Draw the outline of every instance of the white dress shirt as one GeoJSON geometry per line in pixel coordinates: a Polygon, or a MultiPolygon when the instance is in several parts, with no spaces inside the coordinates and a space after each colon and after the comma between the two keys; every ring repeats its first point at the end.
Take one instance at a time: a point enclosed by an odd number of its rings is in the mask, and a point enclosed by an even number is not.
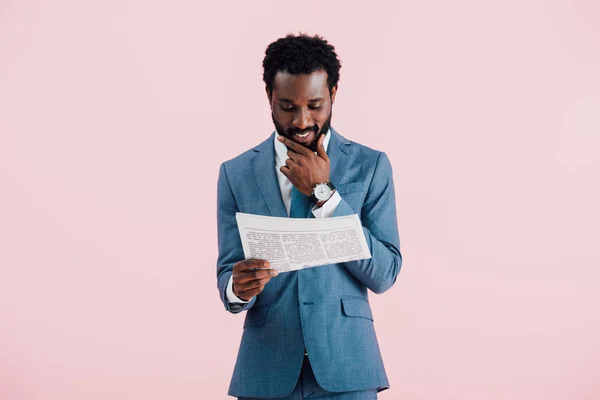
{"type": "MultiPolygon", "coordinates": [[[[276,131],[274,139],[274,145],[276,154],[275,161],[275,168],[277,173],[277,177],[282,197],[288,216],[290,215],[292,186],[292,182],[280,171],[280,167],[284,166],[288,157],[287,154],[288,150],[286,146],[277,139],[279,135],[276,131]]],[[[331,198],[324,203],[319,209],[314,205],[311,211],[315,218],[326,218],[331,216],[341,201],[341,197],[336,190],[331,198]]],[[[246,303],[248,302],[239,298],[233,293],[233,286],[232,277],[230,277],[226,290],[226,296],[229,303],[246,303]]],[[[323,141],[324,148],[326,152],[331,136],[331,132],[329,129],[323,141]]]]}

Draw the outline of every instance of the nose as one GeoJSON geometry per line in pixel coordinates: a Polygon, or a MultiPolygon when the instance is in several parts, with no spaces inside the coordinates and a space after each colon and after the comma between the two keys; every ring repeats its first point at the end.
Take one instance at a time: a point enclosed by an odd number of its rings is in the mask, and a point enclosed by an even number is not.
{"type": "Polygon", "coordinates": [[[297,112],[295,113],[293,121],[293,125],[297,128],[301,130],[305,130],[307,128],[311,126],[310,115],[308,111],[303,108],[299,108],[297,112]]]}

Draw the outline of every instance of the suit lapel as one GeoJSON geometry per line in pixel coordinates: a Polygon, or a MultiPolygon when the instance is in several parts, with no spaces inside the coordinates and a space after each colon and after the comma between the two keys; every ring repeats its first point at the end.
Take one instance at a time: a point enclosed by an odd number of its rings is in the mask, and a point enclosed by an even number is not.
{"type": "Polygon", "coordinates": [[[279,217],[288,217],[281,195],[281,191],[278,182],[275,166],[274,132],[269,138],[253,149],[257,153],[253,159],[253,170],[256,184],[264,200],[271,215],[279,217]]]}
{"type": "Polygon", "coordinates": [[[332,128],[330,128],[331,136],[327,152],[330,159],[330,179],[335,185],[339,183],[348,169],[349,156],[351,153],[351,142],[346,139],[338,133],[332,128]]]}

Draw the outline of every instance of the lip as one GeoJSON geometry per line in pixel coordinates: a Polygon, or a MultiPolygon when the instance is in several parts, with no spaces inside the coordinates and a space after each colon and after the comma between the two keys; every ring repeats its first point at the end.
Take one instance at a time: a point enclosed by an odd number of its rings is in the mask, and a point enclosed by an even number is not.
{"type": "Polygon", "coordinates": [[[314,131],[311,131],[309,135],[303,138],[295,135],[293,135],[292,139],[297,142],[300,143],[308,143],[312,141],[314,137],[315,133],[314,131]]]}

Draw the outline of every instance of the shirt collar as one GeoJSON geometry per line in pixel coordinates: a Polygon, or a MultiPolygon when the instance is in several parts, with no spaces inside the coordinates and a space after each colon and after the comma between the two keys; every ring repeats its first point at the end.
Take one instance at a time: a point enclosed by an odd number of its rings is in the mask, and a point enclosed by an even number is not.
{"type": "MultiPolygon", "coordinates": [[[[284,163],[288,156],[287,154],[288,150],[286,146],[276,138],[281,135],[276,131],[275,132],[274,142],[275,150],[276,154],[279,159],[281,163],[284,163]]],[[[331,138],[331,129],[329,129],[325,135],[323,143],[326,152],[327,151],[329,142],[331,138]]]]}

